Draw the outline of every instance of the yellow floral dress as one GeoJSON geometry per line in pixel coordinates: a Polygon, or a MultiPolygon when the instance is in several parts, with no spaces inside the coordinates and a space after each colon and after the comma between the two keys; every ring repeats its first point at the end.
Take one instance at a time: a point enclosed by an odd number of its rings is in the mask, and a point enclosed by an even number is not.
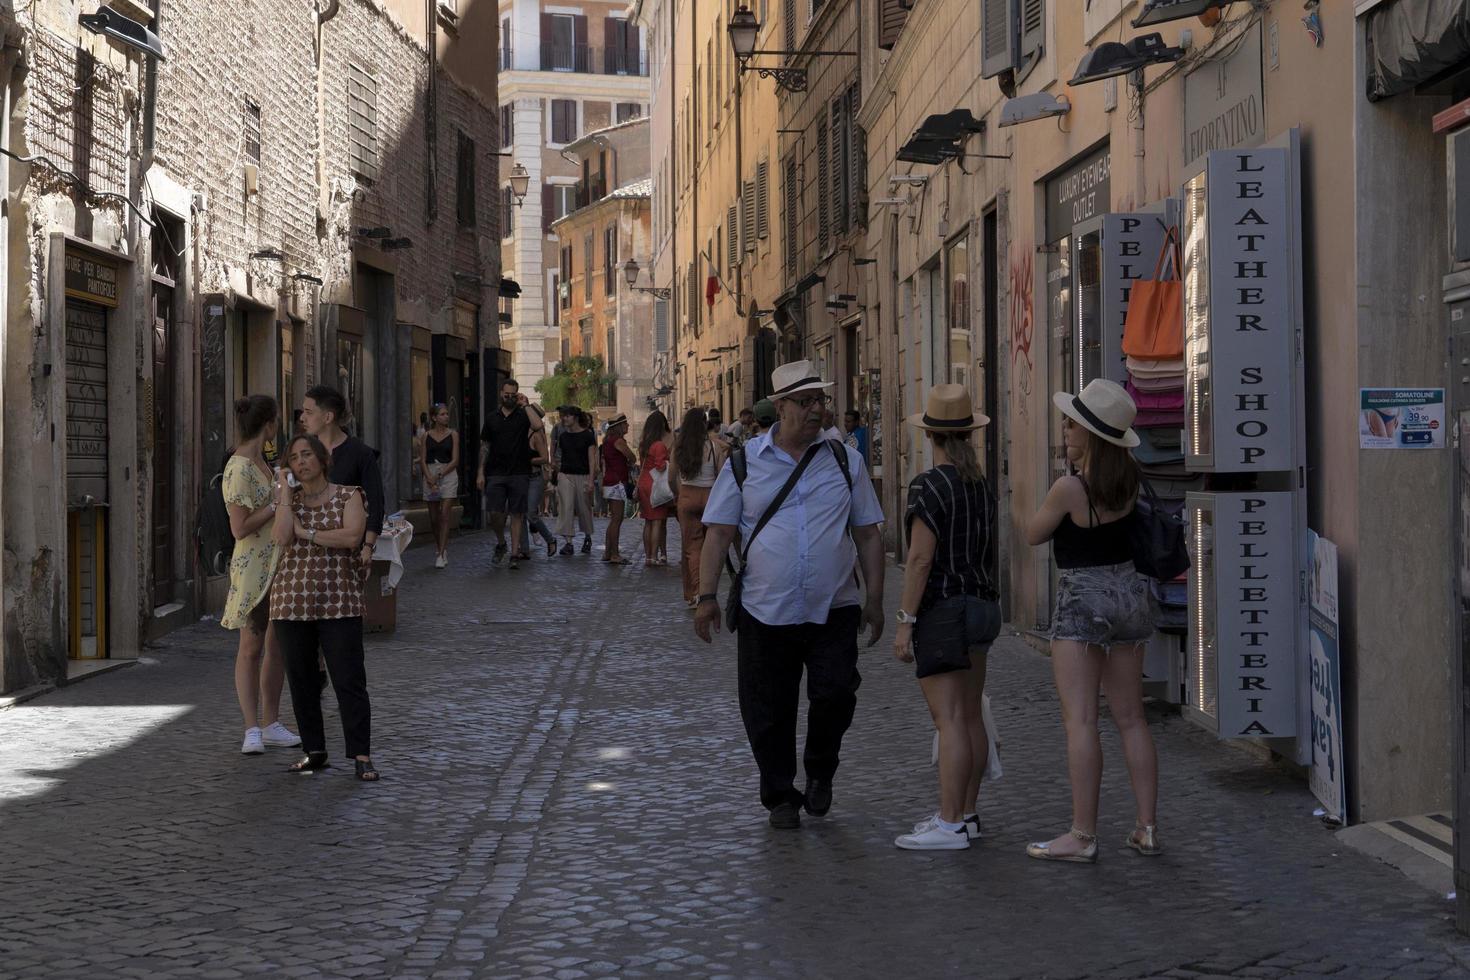
{"type": "MultiPolygon", "coordinates": [[[[274,522],[268,521],[253,533],[236,541],[230,565],[230,587],[220,625],[227,629],[238,630],[248,625],[250,614],[267,595],[277,562],[277,550],[271,538],[274,522]]],[[[232,454],[226,465],[223,483],[223,495],[226,503],[241,506],[252,512],[267,504],[271,496],[271,482],[250,459],[232,454]]]]}

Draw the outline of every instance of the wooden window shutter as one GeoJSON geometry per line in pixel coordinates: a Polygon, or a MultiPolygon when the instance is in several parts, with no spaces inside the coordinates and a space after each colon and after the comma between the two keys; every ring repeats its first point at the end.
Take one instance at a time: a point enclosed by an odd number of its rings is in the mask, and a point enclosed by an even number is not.
{"type": "Polygon", "coordinates": [[[831,103],[831,168],[831,217],[836,235],[848,231],[850,216],[850,197],[849,193],[851,146],[846,94],[844,93],[831,103]]]}
{"type": "Polygon", "coordinates": [[[726,262],[727,268],[733,269],[739,262],[738,224],[740,219],[740,208],[736,205],[732,205],[727,208],[726,223],[726,262]]]}
{"type": "Polygon", "coordinates": [[[861,98],[861,84],[855,81],[848,90],[848,112],[847,117],[850,129],[849,195],[853,226],[863,228],[867,226],[867,169],[866,133],[856,120],[861,98]]]}
{"type": "Polygon", "coordinates": [[[769,161],[762,160],[757,163],[755,188],[756,234],[757,238],[764,240],[769,236],[769,161]]]}
{"type": "Polygon", "coordinates": [[[1016,67],[1016,53],[1019,37],[1017,5],[1021,0],[982,0],[982,48],[981,77],[989,78],[1016,67]]]}
{"type": "Polygon", "coordinates": [[[788,51],[796,49],[797,26],[796,21],[797,9],[795,0],[783,0],[783,9],[784,47],[788,51]]]}
{"type": "Polygon", "coordinates": [[[755,252],[757,240],[756,230],[757,222],[756,185],[754,181],[745,181],[742,196],[741,249],[746,252],[755,252]]]}
{"type": "Polygon", "coordinates": [[[625,22],[613,17],[609,16],[604,18],[604,42],[603,55],[604,63],[600,68],[602,74],[612,73],[617,67],[618,54],[623,42],[620,29],[625,22]]]}
{"type": "Polygon", "coordinates": [[[879,10],[878,15],[878,47],[890,51],[896,43],[906,20],[908,9],[903,0],[877,0],[879,10]]]}
{"type": "Polygon", "coordinates": [[[594,249],[594,236],[588,233],[584,238],[584,267],[583,296],[585,305],[590,305],[592,292],[594,249]]]}
{"type": "Polygon", "coordinates": [[[1020,0],[1020,57],[1023,62],[1040,58],[1044,46],[1044,20],[1045,0],[1020,0]]]}
{"type": "Polygon", "coordinates": [[[590,71],[589,50],[588,17],[584,15],[573,15],[573,41],[574,71],[586,73],[590,71]]]}
{"type": "Polygon", "coordinates": [[[556,202],[551,184],[542,182],[541,187],[542,219],[542,234],[548,234],[551,230],[551,224],[558,216],[556,212],[556,202]]]}
{"type": "Polygon", "coordinates": [[[656,299],[654,306],[654,330],[655,350],[660,352],[668,350],[670,346],[668,323],[668,301],[663,299],[656,299]]]}
{"type": "Polygon", "coordinates": [[[826,117],[819,120],[816,138],[818,158],[817,203],[818,221],[817,236],[819,257],[825,254],[828,248],[830,229],[829,196],[830,190],[830,173],[828,135],[829,131],[826,117]]]}

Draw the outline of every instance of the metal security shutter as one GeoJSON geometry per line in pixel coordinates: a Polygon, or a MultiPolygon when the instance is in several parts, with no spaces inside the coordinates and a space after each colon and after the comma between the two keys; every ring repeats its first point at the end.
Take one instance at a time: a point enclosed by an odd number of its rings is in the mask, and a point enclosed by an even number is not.
{"type": "Polygon", "coordinates": [[[1020,22],[1020,57],[1023,62],[1029,59],[1039,58],[1044,48],[1044,20],[1045,0],[1019,0],[1021,9],[1020,22]]]}
{"type": "Polygon", "coordinates": [[[988,78],[1015,67],[1016,59],[1015,55],[1019,34],[1019,29],[1016,5],[1020,0],[982,0],[982,54],[981,77],[988,78]]]}
{"type": "Polygon", "coordinates": [[[377,118],[377,82],[365,67],[351,61],[348,66],[347,97],[349,146],[351,167],[355,173],[370,180],[378,180],[380,173],[376,128],[377,118]]]}
{"type": "Polygon", "coordinates": [[[741,251],[746,252],[754,252],[756,248],[756,227],[757,217],[756,194],[756,184],[752,181],[745,181],[742,196],[741,237],[741,251]]]}
{"type": "Polygon", "coordinates": [[[894,47],[906,20],[908,8],[902,0],[878,0],[879,11],[878,18],[878,47],[889,51],[894,47]]]}
{"type": "Polygon", "coordinates": [[[769,236],[769,161],[763,160],[758,162],[756,173],[756,234],[758,238],[764,240],[769,236]]]}
{"type": "Polygon", "coordinates": [[[818,232],[817,236],[819,257],[825,254],[829,246],[830,224],[829,199],[831,176],[829,163],[828,124],[825,117],[819,121],[816,137],[818,160],[818,173],[817,190],[818,232]]]}

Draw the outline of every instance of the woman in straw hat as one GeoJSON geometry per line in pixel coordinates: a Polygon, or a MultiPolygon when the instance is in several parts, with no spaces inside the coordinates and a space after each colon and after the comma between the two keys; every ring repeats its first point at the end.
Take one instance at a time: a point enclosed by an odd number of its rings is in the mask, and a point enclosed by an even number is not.
{"type": "Polygon", "coordinates": [[[1092,863],[1097,857],[1096,823],[1102,766],[1098,726],[1098,692],[1101,687],[1119,731],[1137,805],[1137,823],[1126,844],[1146,856],[1161,853],[1156,834],[1157,758],[1141,700],[1144,643],[1153,632],[1153,610],[1148,584],[1134,568],[1131,535],[1140,477],[1130,450],[1141,441],[1131,427],[1137,408],[1123,386],[1097,378],[1078,395],[1058,392],[1053,400],[1063,415],[1064,443],[1072,474],[1057,479],[1026,532],[1033,547],[1051,541],[1059,574],[1050,649],[1065,729],[1074,818],[1069,831],[1049,842],[1028,845],[1027,854],[1037,859],[1092,863]]]}
{"type": "Polygon", "coordinates": [[[894,841],[899,848],[913,850],[966,849],[980,835],[976,799],[990,750],[982,709],[987,650],[1000,632],[1001,616],[987,571],[994,507],[990,491],[981,470],[971,435],[990,420],[972,410],[970,395],[963,385],[945,384],[931,389],[925,412],[910,417],[909,422],[925,433],[931,442],[935,467],[917,476],[909,486],[906,521],[910,540],[894,653],[902,663],[916,663],[916,673],[939,735],[940,806],[937,812],[894,841]]]}

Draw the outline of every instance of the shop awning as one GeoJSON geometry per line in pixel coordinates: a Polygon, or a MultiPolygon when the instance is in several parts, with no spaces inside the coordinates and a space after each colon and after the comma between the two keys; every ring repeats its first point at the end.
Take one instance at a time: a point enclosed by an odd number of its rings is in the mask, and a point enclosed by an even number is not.
{"type": "Polygon", "coordinates": [[[1410,91],[1419,85],[1458,65],[1470,65],[1470,0],[1396,0],[1375,6],[1366,16],[1366,30],[1368,63],[1367,96],[1371,102],[1410,91]]]}

